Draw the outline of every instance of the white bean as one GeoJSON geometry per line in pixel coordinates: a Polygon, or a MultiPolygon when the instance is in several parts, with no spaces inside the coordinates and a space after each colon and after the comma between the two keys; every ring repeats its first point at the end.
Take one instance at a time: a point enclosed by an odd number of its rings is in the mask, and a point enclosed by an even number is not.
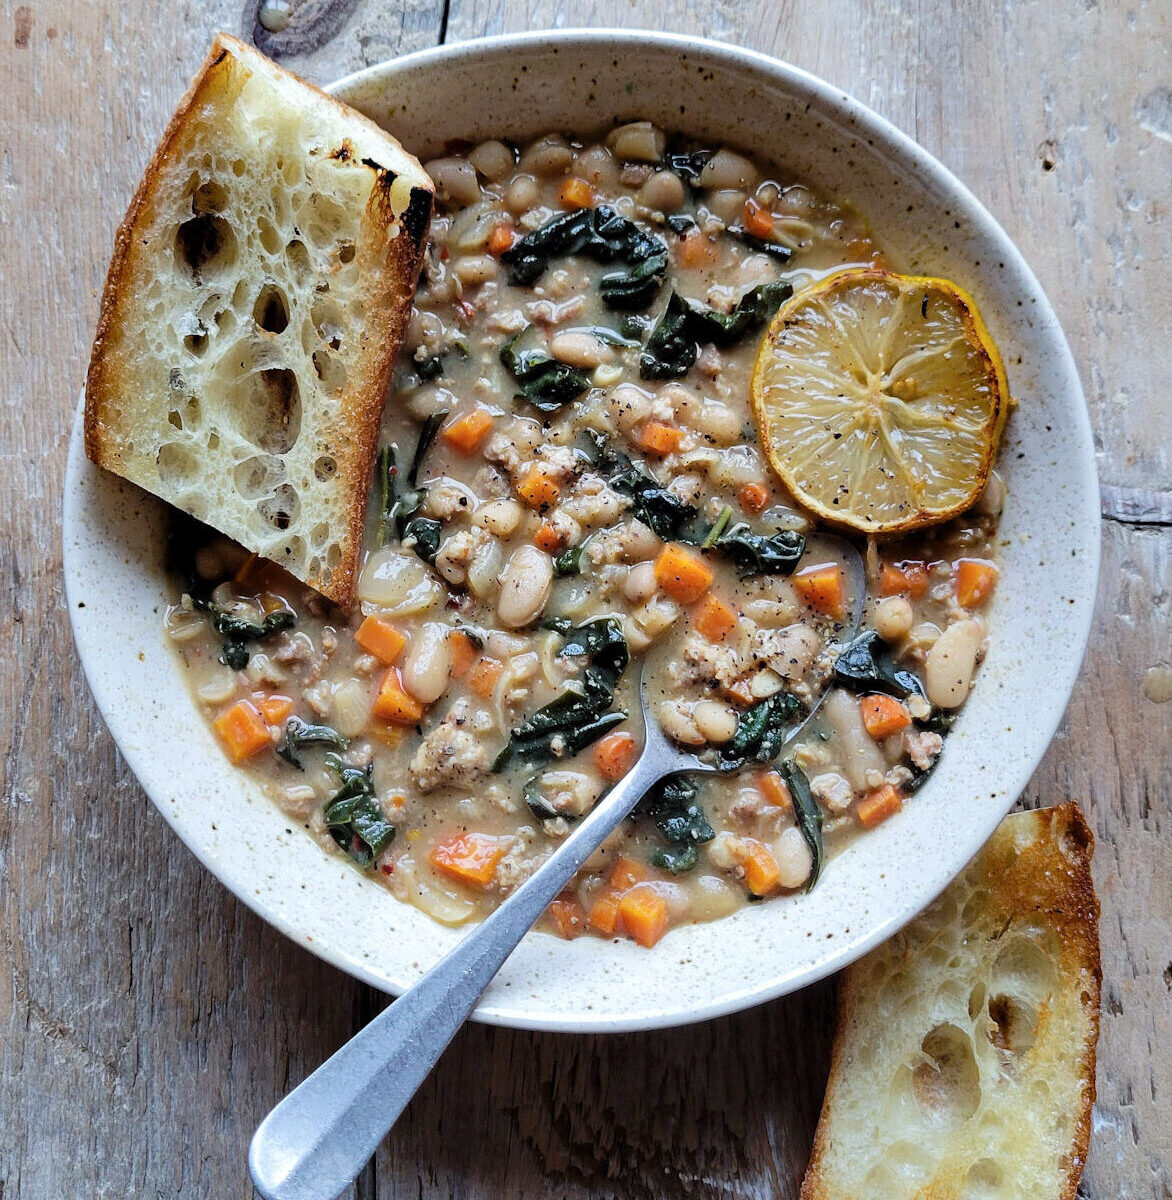
{"type": "Polygon", "coordinates": [[[929,700],[939,708],[954,709],[963,704],[969,693],[978,655],[984,634],[981,624],[970,618],[955,622],[944,631],[928,653],[925,664],[925,687],[929,700]]]}
{"type": "Polygon", "coordinates": [[[664,733],[674,741],[687,745],[704,745],[706,737],[700,732],[690,709],[677,700],[658,705],[659,721],[664,733]]]}
{"type": "Polygon", "coordinates": [[[638,203],[648,209],[668,214],[672,213],[681,208],[686,198],[683,183],[673,171],[658,171],[651,175],[638,192],[638,203]]]}
{"type": "Polygon", "coordinates": [[[480,144],[469,153],[469,159],[478,172],[490,181],[498,181],[511,171],[514,165],[513,151],[503,143],[497,140],[490,140],[480,144]]]}
{"type": "Polygon", "coordinates": [[[504,207],[512,214],[519,215],[528,211],[536,205],[540,198],[540,188],[535,178],[529,174],[519,174],[509,184],[505,192],[503,200],[504,207]]]}
{"type": "Polygon", "coordinates": [[[503,561],[503,553],[498,541],[490,541],[477,548],[467,569],[467,581],[469,588],[478,599],[487,600],[495,590],[503,561]]]}
{"type": "Polygon", "coordinates": [[[728,225],[734,224],[741,216],[746,198],[744,192],[733,188],[725,188],[712,192],[707,199],[707,207],[709,211],[728,225]]]}
{"type": "Polygon", "coordinates": [[[454,208],[461,208],[480,200],[481,192],[475,169],[471,163],[465,159],[452,156],[430,160],[424,167],[435,185],[437,198],[454,208]]]}
{"type": "Polygon", "coordinates": [[[826,699],[822,711],[835,741],[842,772],[856,791],[863,791],[867,785],[867,772],[872,771],[886,771],[886,763],[880,750],[863,725],[859,705],[856,699],[841,689],[834,689],[826,699]]]}
{"type": "Polygon", "coordinates": [[[523,515],[523,510],[520,503],[510,498],[500,498],[486,502],[476,509],[473,518],[473,524],[483,528],[498,537],[507,537],[515,531],[519,524],[523,515]]]}
{"type": "Polygon", "coordinates": [[[746,158],[726,148],[720,148],[705,164],[700,173],[700,185],[707,189],[747,189],[757,181],[757,171],[753,164],[746,158]]]}
{"type": "Polygon", "coordinates": [[[736,732],[737,718],[735,711],[728,705],[712,700],[702,700],[695,704],[692,715],[697,729],[710,744],[722,744],[729,741],[736,732]]]}
{"type": "Polygon", "coordinates": [[[606,397],[606,405],[610,416],[624,433],[629,431],[649,416],[652,402],[650,395],[632,384],[620,384],[606,397]]]}
{"type": "Polygon", "coordinates": [[[425,703],[432,703],[445,692],[449,684],[453,660],[449,626],[437,622],[427,622],[413,638],[403,668],[402,677],[405,690],[417,699],[425,703]]]}
{"type": "Polygon", "coordinates": [[[812,852],[798,828],[791,826],[785,830],[774,843],[772,848],[779,872],[779,882],[782,888],[793,889],[802,886],[809,877],[813,864],[812,852]]]}
{"type": "Polygon", "coordinates": [[[593,146],[580,153],[575,160],[573,173],[595,187],[606,189],[613,188],[619,182],[619,169],[609,150],[602,146],[593,146]]]}
{"type": "Polygon", "coordinates": [[[500,591],[497,601],[497,614],[507,627],[520,628],[532,622],[542,611],[548,599],[552,584],[553,574],[552,558],[534,546],[526,544],[514,550],[500,577],[500,591]]]}
{"type": "Polygon", "coordinates": [[[481,284],[496,277],[498,270],[498,263],[492,256],[485,254],[472,254],[456,256],[452,266],[453,272],[462,283],[469,286],[481,284]]]}
{"type": "Polygon", "coordinates": [[[596,335],[585,330],[563,330],[554,335],[550,342],[550,352],[560,361],[574,367],[592,369],[600,365],[614,362],[615,356],[614,349],[596,335]]]}
{"type": "Polygon", "coordinates": [[[550,135],[539,139],[527,148],[523,153],[520,160],[521,169],[539,176],[550,177],[564,174],[574,161],[575,153],[560,135],[550,135]]]}
{"type": "Polygon", "coordinates": [[[873,618],[874,627],[884,641],[891,643],[901,640],[911,629],[914,617],[910,602],[902,596],[890,596],[878,601],[873,618]]]}
{"type": "Polygon", "coordinates": [[[731,407],[719,401],[707,401],[698,414],[692,418],[692,426],[705,437],[718,445],[730,446],[742,440],[742,419],[731,407]]]}
{"type": "Polygon", "coordinates": [[[650,599],[655,593],[658,588],[653,563],[644,561],[629,568],[624,584],[624,594],[627,600],[635,604],[642,603],[650,599]]]}
{"type": "Polygon", "coordinates": [[[640,629],[652,639],[659,636],[678,620],[681,614],[681,609],[673,600],[659,597],[654,597],[636,610],[633,615],[640,629]]]}
{"type": "Polygon", "coordinates": [[[666,146],[666,134],[648,121],[639,121],[617,127],[607,137],[606,144],[615,156],[623,160],[653,163],[661,162],[666,146]]]}

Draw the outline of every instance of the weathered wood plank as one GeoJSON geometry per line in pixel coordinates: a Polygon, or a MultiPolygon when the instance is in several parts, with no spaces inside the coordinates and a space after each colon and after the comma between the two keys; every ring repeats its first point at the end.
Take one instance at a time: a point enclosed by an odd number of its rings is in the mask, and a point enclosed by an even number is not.
{"type": "MultiPolygon", "coordinates": [[[[4,754],[0,843],[0,1193],[10,1196],[159,1194],[189,1197],[247,1195],[244,1153],[254,1125],[272,1103],[380,1006],[382,999],[288,944],[230,897],[173,838],[120,761],[91,704],[71,646],[61,593],[58,522],[65,443],[114,227],[163,122],[217,27],[240,33],[247,4],[224,0],[176,8],[156,0],[78,6],[63,0],[0,4],[0,126],[13,132],[0,157],[0,363],[7,388],[0,415],[7,536],[0,540],[0,646],[8,666],[0,685],[4,754]]],[[[846,4],[596,3],[452,1],[448,38],[552,25],[662,26],[734,40],[783,56],[849,89],[921,140],[967,181],[1019,241],[1058,307],[1087,384],[1106,483],[1126,488],[1169,488],[1169,361],[1158,349],[1172,326],[1172,297],[1163,285],[1172,252],[1160,221],[1172,146],[1167,6],[1023,5],[846,4]]],[[[832,987],[823,985],[755,1012],[693,1028],[617,1038],[565,1038],[471,1027],[461,1034],[357,1189],[363,1197],[795,1196],[825,1075],[832,987]]],[[[1096,830],[1106,978],[1098,1121],[1083,1191],[1093,1198],[1172,1195],[1172,1131],[1160,1105],[1171,1088],[1168,938],[1172,892],[1157,871],[1172,793],[1172,710],[1143,697],[1143,670],[1170,659],[1169,529],[1105,523],[1104,579],[1088,663],[1063,728],[1026,795],[1028,804],[1079,796],[1096,830]]],[[[328,44],[285,59],[317,82],[438,39],[443,3],[358,4],[328,44]]]]}

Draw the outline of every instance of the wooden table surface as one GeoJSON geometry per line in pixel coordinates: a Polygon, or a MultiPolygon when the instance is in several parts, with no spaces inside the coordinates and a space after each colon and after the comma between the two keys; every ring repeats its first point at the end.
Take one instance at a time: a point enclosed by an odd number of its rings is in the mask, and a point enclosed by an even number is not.
{"type": "MultiPolygon", "coordinates": [[[[0,0],[0,435],[3,802],[0,806],[0,1198],[247,1196],[247,1141],[266,1109],[387,1001],[277,935],[221,887],[170,832],[121,760],[92,703],[70,637],[61,581],[60,517],[65,453],[115,226],[167,117],[218,29],[252,31],[246,0],[0,0]]],[[[548,26],[640,26],[709,35],[775,54],[828,79],[874,107],[954,169],[1016,239],[1056,305],[1080,368],[1096,433],[1103,492],[1103,567],[1094,635],[1066,720],[1023,799],[1028,806],[1080,798],[1096,834],[1105,984],[1094,1135],[1081,1195],[1102,1199],[1172,1197],[1172,892],[1169,878],[1172,706],[1155,701],[1172,655],[1169,588],[1172,541],[1172,237],[1172,9],[1166,0],[908,0],[722,0],[505,3],[499,0],[337,2],[325,44],[292,46],[284,61],[316,81],[441,41],[548,26]]],[[[828,983],[735,1017],[659,1034],[572,1038],[470,1026],[459,1037],[355,1188],[357,1197],[796,1197],[825,1078],[834,985],[828,983]]],[[[304,0],[301,22],[329,0],[304,0]]]]}

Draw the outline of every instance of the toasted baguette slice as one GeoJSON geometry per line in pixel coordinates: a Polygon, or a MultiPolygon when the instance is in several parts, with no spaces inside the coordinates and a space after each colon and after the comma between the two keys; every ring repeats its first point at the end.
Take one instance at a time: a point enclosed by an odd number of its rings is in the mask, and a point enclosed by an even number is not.
{"type": "Polygon", "coordinates": [[[812,1156],[801,1192],[802,1200],[1073,1200],[1087,1151],[1099,1020],[1100,976],[1098,908],[1090,873],[1092,837],[1076,804],[1012,815],[940,899],[898,935],[843,972],[831,1071],[812,1156]]]}
{"type": "Polygon", "coordinates": [[[87,378],[85,432],[88,457],[206,522],[344,605],[352,598],[384,393],[409,314],[431,211],[433,186],[417,161],[375,123],[294,76],[235,38],[221,34],[163,135],[118,232],[87,378]]]}

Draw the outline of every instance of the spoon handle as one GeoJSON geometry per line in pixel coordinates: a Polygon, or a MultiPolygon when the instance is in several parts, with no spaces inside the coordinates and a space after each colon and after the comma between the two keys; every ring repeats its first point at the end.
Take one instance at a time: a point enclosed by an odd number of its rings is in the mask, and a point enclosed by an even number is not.
{"type": "Polygon", "coordinates": [[[652,785],[681,765],[652,720],[648,722],[648,743],[634,768],[608,793],[531,876],[433,968],[283,1099],[260,1124],[251,1142],[249,1165],[256,1188],[266,1200],[332,1200],[357,1176],[469,1014],[506,959],[551,902],[652,785]]]}

